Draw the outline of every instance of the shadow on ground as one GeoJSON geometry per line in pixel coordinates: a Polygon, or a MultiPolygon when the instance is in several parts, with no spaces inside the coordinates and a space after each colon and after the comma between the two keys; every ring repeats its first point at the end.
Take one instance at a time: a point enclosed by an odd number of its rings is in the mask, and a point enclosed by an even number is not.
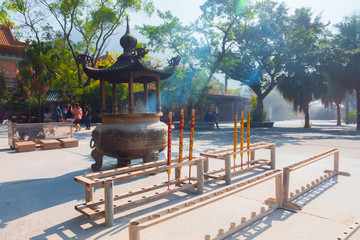
{"type": "MultiPolygon", "coordinates": [[[[240,231],[224,239],[230,240],[241,239],[252,240],[259,236],[266,231],[272,226],[274,222],[279,221],[284,221],[289,218],[297,214],[301,214],[301,212],[297,213],[282,209],[277,209],[269,215],[256,222],[240,231]]],[[[295,199],[295,200],[291,202],[297,204],[302,207],[305,206],[319,197],[323,194],[328,190],[333,187],[338,183],[338,176],[334,176],[334,177],[323,183],[317,186],[306,193],[295,199]]],[[[239,220],[235,223],[239,224],[239,220]]]]}

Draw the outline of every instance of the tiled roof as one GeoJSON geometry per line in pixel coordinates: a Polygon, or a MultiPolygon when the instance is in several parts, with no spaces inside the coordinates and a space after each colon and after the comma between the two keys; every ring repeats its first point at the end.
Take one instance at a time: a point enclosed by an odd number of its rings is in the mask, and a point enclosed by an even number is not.
{"type": "Polygon", "coordinates": [[[60,102],[64,101],[63,99],[58,92],[50,92],[46,100],[46,102],[60,102]]]}
{"type": "Polygon", "coordinates": [[[21,51],[22,48],[27,45],[27,43],[21,42],[16,39],[13,34],[10,27],[4,25],[0,25],[0,45],[1,51],[21,51]]]}
{"type": "Polygon", "coordinates": [[[127,73],[131,71],[136,72],[144,72],[143,76],[138,79],[134,78],[134,83],[139,83],[150,82],[154,80],[154,74],[159,74],[160,79],[166,79],[170,77],[175,71],[176,67],[172,66],[165,70],[156,69],[148,65],[144,64],[142,60],[133,56],[120,56],[115,63],[111,67],[107,68],[94,68],[89,66],[85,63],[83,66],[84,71],[86,74],[94,79],[98,79],[102,78],[106,80],[112,79],[116,79],[120,82],[127,82],[130,80],[127,78],[123,79],[118,75],[122,73],[127,73]],[[146,78],[148,73],[149,79],[146,78]]]}

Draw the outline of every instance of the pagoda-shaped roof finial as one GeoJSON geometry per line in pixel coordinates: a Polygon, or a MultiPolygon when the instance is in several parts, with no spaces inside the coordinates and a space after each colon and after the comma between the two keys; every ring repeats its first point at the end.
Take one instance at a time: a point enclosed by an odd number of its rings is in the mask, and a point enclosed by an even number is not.
{"type": "Polygon", "coordinates": [[[122,36],[120,40],[120,44],[123,48],[124,49],[124,53],[121,55],[129,55],[133,53],[135,48],[136,48],[137,44],[137,40],[135,36],[130,32],[129,21],[128,15],[127,17],[127,24],[126,33],[122,36]]]}

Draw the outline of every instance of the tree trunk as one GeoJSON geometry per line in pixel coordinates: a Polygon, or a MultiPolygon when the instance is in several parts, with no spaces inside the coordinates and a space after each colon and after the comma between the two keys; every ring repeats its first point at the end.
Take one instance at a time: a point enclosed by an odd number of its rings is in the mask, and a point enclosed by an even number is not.
{"type": "Polygon", "coordinates": [[[350,93],[348,91],[345,96],[345,124],[349,124],[349,99],[350,95],[349,97],[350,93]]]}
{"type": "Polygon", "coordinates": [[[309,106],[307,103],[307,105],[304,109],[305,120],[305,124],[304,128],[310,128],[310,123],[309,110],[309,106]]]}
{"type": "Polygon", "coordinates": [[[228,90],[228,77],[229,76],[225,75],[225,94],[228,90]]]}
{"type": "Polygon", "coordinates": [[[336,103],[337,117],[337,126],[340,126],[341,124],[341,114],[340,109],[341,111],[340,107],[340,103],[336,103]]]}
{"type": "Polygon", "coordinates": [[[256,122],[262,122],[264,121],[263,114],[264,107],[263,106],[263,98],[260,98],[258,95],[257,97],[257,101],[255,109],[254,115],[252,120],[256,122]]]}
{"type": "Polygon", "coordinates": [[[43,122],[42,114],[41,103],[41,94],[38,94],[38,121],[39,123],[43,122]]]}
{"type": "Polygon", "coordinates": [[[357,123],[356,130],[360,130],[360,88],[359,86],[356,90],[356,100],[357,104],[356,102],[357,106],[357,123]]]}

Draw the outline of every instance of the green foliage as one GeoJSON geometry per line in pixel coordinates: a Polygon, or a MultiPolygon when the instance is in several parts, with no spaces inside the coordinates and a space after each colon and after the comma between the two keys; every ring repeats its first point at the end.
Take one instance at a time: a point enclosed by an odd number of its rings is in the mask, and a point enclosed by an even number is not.
{"type": "MultiPolygon", "coordinates": [[[[264,120],[263,101],[277,84],[286,99],[293,102],[295,110],[306,111],[309,102],[320,97],[328,104],[334,101],[341,101],[343,92],[340,86],[344,86],[348,89],[360,89],[360,46],[359,41],[360,17],[356,15],[347,18],[337,26],[340,32],[330,41],[325,41],[324,34],[326,26],[321,21],[319,16],[313,16],[311,10],[305,8],[297,9],[294,14],[290,15],[285,5],[270,1],[261,1],[251,5],[245,0],[206,0],[201,7],[202,14],[194,24],[186,25],[170,12],[156,11],[163,23],[157,26],[145,24],[137,29],[149,39],[148,46],[150,51],[163,52],[170,50],[182,58],[181,64],[172,78],[162,84],[162,100],[164,106],[176,103],[182,106],[187,102],[190,108],[197,104],[203,104],[203,96],[210,91],[223,92],[225,87],[218,82],[212,83],[215,73],[224,73],[251,88],[257,97],[252,103],[252,118],[264,120]]],[[[21,83],[16,95],[11,101],[11,106],[5,92],[4,81],[0,79],[1,102],[0,106],[16,107],[26,103],[26,89],[32,85],[32,95],[31,102],[38,100],[41,108],[47,90],[60,92],[66,102],[91,103],[95,112],[100,108],[99,82],[88,78],[74,59],[79,52],[90,55],[93,67],[109,67],[114,63],[118,54],[110,54],[104,59],[97,61],[117,27],[124,24],[125,17],[131,12],[141,12],[151,15],[154,10],[151,0],[113,0],[109,1],[97,0],[40,0],[36,1],[14,0],[5,0],[0,11],[0,22],[12,24],[9,19],[10,13],[23,22],[15,21],[15,26],[30,39],[36,40],[26,50],[26,56],[20,66],[21,83]],[[75,30],[81,34],[81,41],[73,42],[69,37],[75,30]],[[55,20],[50,27],[49,19],[55,20]]],[[[119,85],[118,91],[120,103],[126,99],[127,93],[126,85],[119,85]]],[[[162,62],[148,56],[143,60],[151,63],[153,67],[162,67],[162,62]]],[[[106,105],[111,103],[111,87],[106,85],[106,105]]],[[[135,92],[143,90],[141,85],[135,85],[135,92]]]]}
{"type": "Polygon", "coordinates": [[[0,23],[7,26],[13,27],[14,25],[14,24],[10,19],[10,17],[6,9],[6,7],[3,2],[3,4],[0,8],[0,23]]]}
{"type": "Polygon", "coordinates": [[[255,111],[255,110],[257,103],[257,97],[258,96],[255,95],[251,96],[250,101],[250,107],[251,111],[255,111]]]}
{"type": "Polygon", "coordinates": [[[316,67],[319,61],[320,41],[323,36],[325,25],[320,21],[320,17],[318,16],[314,18],[312,16],[311,10],[307,8],[296,9],[294,14],[291,18],[289,45],[288,45],[291,57],[285,65],[286,76],[279,82],[278,87],[279,91],[283,96],[286,99],[292,102],[295,111],[305,112],[305,127],[309,127],[309,103],[314,100],[321,98],[327,91],[327,85],[324,77],[317,71],[316,67]]]}
{"type": "MultiPolygon", "coordinates": [[[[352,124],[357,123],[357,111],[355,110],[351,111],[350,110],[348,115],[347,118],[348,123],[352,124]]],[[[346,115],[343,120],[344,122],[346,118],[346,115]]]]}
{"type": "Polygon", "coordinates": [[[9,100],[11,97],[10,93],[7,88],[7,85],[5,77],[3,74],[0,74],[0,99],[1,99],[5,101],[9,100]]]}
{"type": "Polygon", "coordinates": [[[118,26],[124,23],[123,19],[127,14],[128,11],[132,11],[137,12],[142,11],[150,16],[154,12],[154,7],[151,1],[135,0],[130,1],[126,0],[114,1],[115,0],[107,1],[103,1],[98,0],[94,1],[82,2],[83,6],[78,6],[76,10],[80,13],[74,15],[74,25],[83,38],[82,44],[77,46],[80,48],[78,50],[91,57],[92,65],[96,65],[98,58],[102,53],[109,39],[109,37],[113,35],[118,26]]]}
{"type": "Polygon", "coordinates": [[[340,105],[345,98],[347,90],[344,86],[343,81],[344,83],[345,69],[344,52],[338,47],[336,38],[326,39],[324,46],[322,48],[321,53],[320,64],[316,68],[319,73],[325,78],[327,85],[327,90],[326,94],[321,97],[322,102],[326,108],[333,104],[340,105]]]}
{"type": "Polygon", "coordinates": [[[24,86],[31,86],[32,93],[39,95],[44,95],[47,89],[51,84],[53,78],[55,74],[56,62],[57,57],[53,51],[54,48],[52,44],[44,44],[40,45],[36,42],[32,42],[32,43],[24,48],[23,53],[24,58],[19,63],[19,70],[20,80],[24,86]]]}
{"type": "Polygon", "coordinates": [[[254,118],[258,121],[263,121],[263,99],[267,96],[283,77],[284,73],[284,67],[288,60],[287,41],[289,38],[290,19],[284,4],[279,4],[272,1],[263,1],[255,4],[252,8],[252,17],[249,19],[247,28],[242,35],[236,35],[236,39],[237,47],[232,48],[222,65],[222,70],[231,78],[238,81],[252,89],[254,93],[258,96],[258,105],[254,110],[254,118]]]}
{"type": "MultiPolygon", "coordinates": [[[[92,0],[88,1],[80,0],[39,0],[35,1],[15,0],[4,0],[0,12],[0,21],[4,22],[8,22],[10,12],[15,20],[15,24],[21,31],[26,38],[37,41],[39,45],[46,41],[51,41],[60,37],[64,40],[65,48],[70,52],[73,59],[76,59],[79,52],[87,54],[91,57],[92,65],[95,66],[98,58],[103,52],[108,43],[109,39],[120,25],[124,23],[124,18],[130,11],[135,12],[142,11],[149,15],[153,14],[154,8],[151,0],[111,0],[107,1],[99,0],[92,0]],[[74,34],[74,30],[81,34],[82,40],[75,42],[69,37],[74,34]],[[48,25],[51,20],[52,26],[48,25]],[[53,27],[57,30],[55,33],[53,27]]],[[[77,85],[85,86],[90,84],[90,79],[84,76],[79,62],[75,62],[76,65],[77,85]]]]}
{"type": "MultiPolygon", "coordinates": [[[[55,55],[58,56],[56,63],[55,73],[51,87],[51,90],[54,91],[59,92],[66,103],[70,103],[79,102],[82,94],[83,93],[82,84],[79,84],[78,79],[77,70],[77,66],[75,61],[70,50],[66,46],[66,44],[62,38],[54,40],[54,48],[53,50],[55,55]]],[[[82,77],[85,81],[86,77],[83,73],[82,77]]]]}
{"type": "Polygon", "coordinates": [[[246,28],[245,21],[246,17],[252,17],[245,8],[246,2],[237,0],[227,1],[212,1],[208,0],[201,6],[202,14],[195,24],[188,26],[183,25],[178,18],[174,16],[169,12],[157,12],[158,16],[162,19],[163,23],[157,26],[145,25],[138,27],[139,31],[149,39],[149,47],[154,51],[164,51],[169,49],[181,57],[182,68],[176,73],[176,77],[171,78],[169,82],[174,81],[174,83],[166,84],[164,89],[169,91],[163,99],[167,101],[174,101],[181,104],[187,102],[190,109],[196,104],[201,104],[209,88],[208,84],[213,79],[213,75],[219,71],[220,64],[229,50],[231,45],[235,43],[234,36],[246,28]]]}
{"type": "MultiPolygon", "coordinates": [[[[360,67],[360,13],[357,13],[345,18],[342,22],[336,25],[339,31],[337,37],[339,41],[339,47],[343,50],[345,54],[344,73],[344,78],[342,84],[349,90],[356,90],[357,99],[357,111],[360,112],[360,67]]],[[[360,130],[360,118],[357,118],[357,130],[360,130]]]]}
{"type": "Polygon", "coordinates": [[[257,102],[257,98],[258,99],[256,95],[252,95],[250,99],[250,119],[254,121],[262,121],[267,122],[270,120],[267,117],[267,112],[265,111],[262,112],[262,116],[263,117],[259,118],[257,111],[256,113],[257,102]],[[262,120],[259,120],[260,118],[262,120]]]}

